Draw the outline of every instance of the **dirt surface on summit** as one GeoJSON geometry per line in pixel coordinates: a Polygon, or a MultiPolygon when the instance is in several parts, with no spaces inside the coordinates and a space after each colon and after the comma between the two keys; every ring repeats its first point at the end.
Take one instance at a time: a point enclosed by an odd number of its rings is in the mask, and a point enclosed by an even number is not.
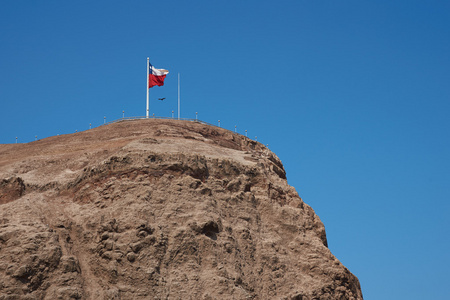
{"type": "Polygon", "coordinates": [[[287,184],[284,168],[277,156],[261,144],[227,130],[197,122],[149,119],[120,122],[73,134],[52,137],[26,144],[0,145],[0,299],[303,299],[363,299],[358,279],[344,267],[328,249],[324,226],[311,207],[304,203],[293,187],[287,184]]]}

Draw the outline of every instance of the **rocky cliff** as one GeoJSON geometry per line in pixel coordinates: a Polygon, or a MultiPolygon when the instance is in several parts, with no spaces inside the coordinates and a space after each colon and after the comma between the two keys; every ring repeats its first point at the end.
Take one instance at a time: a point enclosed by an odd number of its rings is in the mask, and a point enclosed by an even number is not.
{"type": "Polygon", "coordinates": [[[52,137],[26,144],[0,145],[0,299],[362,299],[359,281],[328,250],[324,226],[311,207],[304,203],[293,187],[287,184],[284,168],[277,156],[261,144],[229,131],[195,122],[151,119],[120,122],[79,133],[52,137]]]}

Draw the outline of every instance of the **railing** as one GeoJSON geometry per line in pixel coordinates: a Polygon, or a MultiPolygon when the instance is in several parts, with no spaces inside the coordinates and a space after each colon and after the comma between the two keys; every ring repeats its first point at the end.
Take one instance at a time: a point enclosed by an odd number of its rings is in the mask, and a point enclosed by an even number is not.
{"type": "Polygon", "coordinates": [[[199,123],[223,129],[239,135],[244,137],[248,139],[248,136],[240,134],[240,133],[206,122],[198,119],[184,118],[174,118],[170,117],[154,116],[148,116],[150,117],[142,116],[138,116],[134,117],[122,117],[122,118],[107,122],[101,125],[102,126],[128,120],[159,119],[171,120],[178,121],[187,121],[199,123]]]}
{"type": "MultiPolygon", "coordinates": [[[[128,117],[124,117],[101,124],[100,127],[106,125],[124,121],[133,120],[157,119],[161,119],[179,121],[187,121],[194,122],[223,129],[235,134],[243,137],[247,139],[251,140],[253,139],[248,138],[247,134],[247,130],[245,130],[245,135],[241,134],[236,131],[236,125],[234,131],[225,128],[220,126],[220,122],[219,120],[219,125],[215,125],[198,119],[169,117],[155,116],[154,115],[148,117],[144,116],[128,117]]],[[[90,123],[89,125],[89,129],[93,129],[90,123]]],[[[18,142],[18,137],[16,137],[16,145],[18,142]]],[[[256,138],[256,136],[254,140],[254,141],[258,142],[256,138]]],[[[37,140],[37,136],[35,136],[35,140],[37,140]]],[[[106,120],[106,116],[104,119],[106,120]]],[[[78,132],[77,130],[74,132],[78,132]]]]}
{"type": "Polygon", "coordinates": [[[219,126],[208,123],[204,121],[198,119],[184,118],[174,118],[170,117],[154,116],[144,117],[146,116],[138,116],[134,117],[125,117],[111,121],[107,122],[101,125],[106,125],[123,121],[130,120],[149,119],[160,119],[173,120],[188,121],[195,122],[207,125],[218,127],[220,128],[219,126]]]}

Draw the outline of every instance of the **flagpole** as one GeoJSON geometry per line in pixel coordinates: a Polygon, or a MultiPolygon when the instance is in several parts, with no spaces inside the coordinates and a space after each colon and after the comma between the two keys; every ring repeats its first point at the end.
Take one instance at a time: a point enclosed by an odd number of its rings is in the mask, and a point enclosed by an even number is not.
{"type": "Polygon", "coordinates": [[[180,73],[178,73],[178,119],[180,119],[180,73]]]}
{"type": "Polygon", "coordinates": [[[149,86],[149,57],[147,57],[147,79],[146,86],[147,90],[146,97],[146,118],[150,117],[149,116],[149,86]]]}

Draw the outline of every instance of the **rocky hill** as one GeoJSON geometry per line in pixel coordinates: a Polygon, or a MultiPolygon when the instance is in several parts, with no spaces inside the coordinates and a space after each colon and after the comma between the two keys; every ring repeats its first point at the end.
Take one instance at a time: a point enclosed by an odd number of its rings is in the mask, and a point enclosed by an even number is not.
{"type": "Polygon", "coordinates": [[[311,207],[304,203],[293,187],[287,184],[285,170],[277,156],[261,144],[229,131],[195,122],[150,119],[120,122],[73,134],[52,137],[26,144],[0,145],[0,299],[342,299],[363,299],[358,279],[344,267],[328,249],[324,226],[311,207]]]}

